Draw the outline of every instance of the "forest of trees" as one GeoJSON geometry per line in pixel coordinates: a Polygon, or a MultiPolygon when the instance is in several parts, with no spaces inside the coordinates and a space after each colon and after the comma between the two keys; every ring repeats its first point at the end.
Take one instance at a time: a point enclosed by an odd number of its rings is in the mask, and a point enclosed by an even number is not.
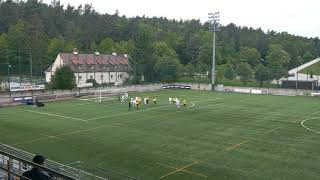
{"type": "MultiPolygon", "coordinates": [[[[189,77],[193,79],[195,75],[204,74],[211,75],[206,71],[210,70],[212,55],[212,41],[213,33],[209,31],[210,23],[202,23],[198,20],[172,20],[162,17],[138,17],[128,18],[124,16],[119,16],[118,12],[114,14],[100,14],[89,4],[77,7],[69,6],[65,7],[58,1],[54,0],[49,5],[37,0],[18,1],[6,0],[0,0],[0,64],[10,63],[13,67],[18,64],[30,65],[31,58],[34,67],[41,67],[40,75],[55,58],[59,52],[72,52],[75,47],[82,53],[91,53],[95,51],[108,54],[115,52],[121,54],[130,54],[132,64],[142,64],[152,70],[150,76],[162,76],[161,80],[177,80],[182,77],[189,77]],[[175,72],[164,75],[164,69],[171,69],[175,72]]],[[[320,38],[308,38],[292,35],[285,32],[280,33],[273,31],[264,32],[263,30],[246,27],[240,27],[232,23],[225,26],[220,26],[217,32],[216,62],[218,71],[216,75],[219,83],[225,79],[232,80],[238,77],[245,84],[249,81],[258,81],[262,86],[263,82],[285,76],[288,70],[317,57],[320,53],[320,38]]]]}

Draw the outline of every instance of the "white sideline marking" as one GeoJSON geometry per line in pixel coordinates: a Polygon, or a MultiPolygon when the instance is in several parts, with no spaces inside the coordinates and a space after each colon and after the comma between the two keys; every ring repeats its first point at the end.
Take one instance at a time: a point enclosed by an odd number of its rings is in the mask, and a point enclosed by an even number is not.
{"type": "MultiPolygon", "coordinates": [[[[42,140],[53,138],[57,138],[72,134],[83,133],[81,132],[86,132],[102,128],[109,127],[119,127],[115,125],[117,125],[120,123],[112,123],[114,124],[109,124],[102,126],[95,127],[81,130],[68,132],[56,135],[44,135],[47,137],[44,137],[36,139],[26,141],[18,143],[13,144],[15,145],[19,145],[26,144],[42,140]]],[[[63,139],[62,137],[61,139],[63,139]]]]}
{"type": "Polygon", "coordinates": [[[282,127],[277,127],[275,128],[270,130],[265,133],[266,134],[268,134],[277,130],[281,128],[282,127]]]}
{"type": "Polygon", "coordinates": [[[88,121],[83,119],[77,118],[75,118],[62,115],[55,114],[43,112],[35,111],[31,110],[27,110],[27,112],[29,112],[39,114],[51,116],[64,118],[69,119],[80,121],[86,122],[88,121]]]}
{"type": "Polygon", "coordinates": [[[49,138],[55,138],[60,140],[64,140],[65,139],[54,136],[42,133],[40,133],[41,135],[46,136],[49,138]]]}
{"type": "MultiPolygon", "coordinates": [[[[123,113],[111,115],[99,117],[88,119],[87,121],[97,120],[111,117],[120,116],[124,115],[129,114],[140,112],[155,110],[163,109],[172,108],[172,106],[165,106],[165,107],[149,108],[145,110],[136,111],[123,113]]],[[[201,101],[195,101],[192,103],[198,103],[210,101],[222,99],[223,98],[215,98],[213,99],[209,99],[201,101]]]]}
{"type": "Polygon", "coordinates": [[[304,125],[304,121],[305,122],[309,120],[316,119],[320,119],[320,117],[314,117],[312,118],[308,118],[301,121],[301,123],[302,127],[303,127],[308,130],[313,132],[318,133],[320,134],[320,131],[314,130],[304,125]]]}

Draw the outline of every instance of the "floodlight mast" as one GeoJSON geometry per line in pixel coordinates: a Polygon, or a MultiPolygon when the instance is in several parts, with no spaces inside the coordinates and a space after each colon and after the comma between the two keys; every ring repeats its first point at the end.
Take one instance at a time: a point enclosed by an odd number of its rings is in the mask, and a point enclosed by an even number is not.
{"type": "Polygon", "coordinates": [[[212,86],[211,90],[214,90],[215,80],[215,44],[216,34],[215,34],[217,26],[218,26],[220,18],[220,16],[219,12],[214,12],[216,13],[208,13],[209,23],[210,23],[209,30],[213,32],[213,47],[212,64],[211,81],[211,86],[212,86]]]}

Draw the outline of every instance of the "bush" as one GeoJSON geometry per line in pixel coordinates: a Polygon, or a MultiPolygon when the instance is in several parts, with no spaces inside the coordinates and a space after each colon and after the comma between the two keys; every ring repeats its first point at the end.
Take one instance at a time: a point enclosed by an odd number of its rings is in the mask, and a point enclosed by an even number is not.
{"type": "Polygon", "coordinates": [[[71,89],[75,87],[76,86],[74,73],[73,72],[69,66],[65,65],[56,70],[55,74],[51,80],[51,84],[50,82],[51,86],[52,84],[51,88],[56,89],[71,89]]]}
{"type": "Polygon", "coordinates": [[[99,85],[96,81],[95,79],[88,79],[87,78],[86,83],[92,83],[93,85],[93,87],[98,87],[99,85]]]}

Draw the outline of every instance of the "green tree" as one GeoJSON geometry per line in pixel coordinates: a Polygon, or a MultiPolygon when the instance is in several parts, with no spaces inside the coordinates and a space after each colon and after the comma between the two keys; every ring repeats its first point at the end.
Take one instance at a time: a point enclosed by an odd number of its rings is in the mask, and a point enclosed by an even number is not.
{"type": "Polygon", "coordinates": [[[26,42],[25,27],[25,23],[21,20],[19,20],[15,25],[11,25],[10,27],[7,35],[8,41],[10,48],[15,49],[22,49],[26,47],[26,42]]]}
{"type": "Polygon", "coordinates": [[[259,64],[261,57],[260,53],[255,48],[241,47],[239,52],[238,53],[239,58],[241,61],[242,62],[246,62],[252,66],[253,67],[254,67],[259,64]]]}
{"type": "Polygon", "coordinates": [[[190,78],[194,79],[194,76],[197,71],[196,70],[195,64],[194,66],[192,63],[187,63],[189,64],[185,65],[185,69],[186,73],[190,78]]]}
{"type": "Polygon", "coordinates": [[[114,44],[115,53],[116,52],[120,54],[130,54],[130,51],[131,53],[133,49],[133,45],[132,41],[121,41],[114,44]]]}
{"type": "Polygon", "coordinates": [[[246,85],[248,81],[252,79],[253,73],[253,71],[251,67],[248,63],[240,63],[240,64],[237,70],[237,74],[240,76],[240,80],[245,84],[243,85],[246,85]]]}
{"type": "Polygon", "coordinates": [[[183,68],[179,61],[178,56],[175,51],[171,48],[164,42],[160,42],[155,44],[155,49],[154,53],[156,61],[155,68],[156,72],[160,75],[162,80],[165,81],[172,81],[176,79],[178,75],[181,75],[183,68]]]}
{"type": "Polygon", "coordinates": [[[48,45],[47,50],[48,60],[50,63],[55,60],[55,59],[58,54],[59,53],[63,52],[65,48],[65,41],[62,36],[57,36],[59,37],[56,37],[52,39],[50,39],[48,45]]]}
{"type": "Polygon", "coordinates": [[[290,55],[284,50],[283,49],[281,45],[270,45],[267,56],[266,57],[268,64],[267,66],[270,72],[272,72],[272,76],[274,79],[278,79],[287,74],[289,62],[290,60],[290,55]]]}
{"type": "Polygon", "coordinates": [[[6,58],[8,51],[8,46],[9,48],[7,36],[4,32],[0,37],[0,63],[6,63],[7,61],[7,56],[6,58]]]}
{"type": "Polygon", "coordinates": [[[310,61],[314,59],[313,55],[308,51],[305,53],[304,52],[303,59],[304,64],[305,63],[310,61]]]}
{"type": "Polygon", "coordinates": [[[266,81],[270,80],[270,74],[268,68],[263,65],[264,64],[260,64],[255,68],[254,73],[255,78],[260,84],[260,86],[262,86],[264,81],[266,81]]]}
{"type": "Polygon", "coordinates": [[[90,46],[91,51],[94,52],[99,50],[98,45],[97,46],[96,42],[93,41],[90,46]]]}
{"type": "Polygon", "coordinates": [[[140,31],[133,37],[133,43],[134,45],[132,55],[131,55],[133,60],[138,63],[141,64],[153,64],[155,63],[154,56],[155,47],[154,46],[154,37],[152,33],[151,28],[145,25],[140,25],[139,28],[140,31]]]}
{"type": "Polygon", "coordinates": [[[86,83],[92,83],[93,87],[98,87],[99,85],[96,81],[95,79],[88,79],[87,78],[86,83]]]}
{"type": "Polygon", "coordinates": [[[205,43],[200,47],[198,56],[197,57],[197,62],[200,63],[206,64],[208,65],[212,63],[212,43],[206,42],[208,43],[205,43]]]}
{"type": "Polygon", "coordinates": [[[292,69],[297,67],[301,65],[302,63],[303,65],[303,58],[300,56],[294,58],[293,59],[292,57],[289,63],[289,69],[292,69]]]}
{"type": "Polygon", "coordinates": [[[51,81],[52,87],[55,89],[70,89],[74,88],[76,84],[75,81],[75,77],[73,72],[69,66],[65,65],[57,69],[51,81]]]}
{"type": "Polygon", "coordinates": [[[227,63],[224,69],[224,76],[226,79],[233,80],[235,78],[236,74],[234,70],[232,65],[229,63],[227,63]]]}
{"type": "Polygon", "coordinates": [[[114,41],[110,38],[106,38],[102,40],[99,45],[99,52],[106,54],[110,54],[114,52],[114,47],[113,49],[114,43],[114,41]]]}

